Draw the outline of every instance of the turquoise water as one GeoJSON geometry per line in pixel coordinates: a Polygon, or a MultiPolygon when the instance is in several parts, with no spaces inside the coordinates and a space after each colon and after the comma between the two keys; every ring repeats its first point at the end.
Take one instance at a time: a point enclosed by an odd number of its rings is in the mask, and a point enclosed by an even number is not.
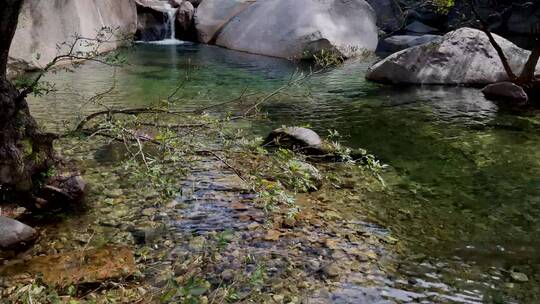
{"type": "MultiPolygon", "coordinates": [[[[485,100],[477,89],[458,87],[408,87],[398,88],[370,83],[364,80],[364,73],[374,59],[348,62],[343,66],[313,76],[309,81],[288,90],[263,106],[262,110],[268,114],[268,120],[250,123],[249,128],[262,135],[280,125],[308,125],[323,134],[330,130],[338,130],[347,145],[365,148],[390,166],[384,177],[390,186],[388,195],[374,195],[369,204],[359,204],[369,219],[387,228],[405,243],[404,260],[401,270],[403,274],[421,277],[427,273],[439,273],[438,280],[457,288],[469,289],[494,303],[508,295],[524,303],[540,302],[540,115],[529,112],[517,112],[485,100]],[[528,274],[528,282],[513,282],[510,275],[512,270],[528,274]],[[418,266],[407,261],[421,257],[425,263],[418,266]],[[467,279],[475,282],[468,285],[467,279]]],[[[200,45],[161,46],[140,44],[125,51],[129,65],[116,69],[93,63],[84,64],[72,73],[61,71],[46,78],[56,84],[58,91],[38,100],[31,100],[33,114],[57,131],[62,129],[64,122],[73,120],[78,114],[93,111],[91,106],[79,110],[86,99],[98,92],[107,90],[116,79],[115,90],[102,101],[110,105],[123,106],[147,105],[166,97],[187,78],[177,97],[178,107],[195,108],[235,98],[244,92],[271,92],[288,80],[294,72],[309,72],[310,67],[293,62],[200,45]]],[[[222,112],[238,112],[245,108],[239,104],[212,110],[222,112]]],[[[458,302],[469,302],[462,297],[458,302]]]]}

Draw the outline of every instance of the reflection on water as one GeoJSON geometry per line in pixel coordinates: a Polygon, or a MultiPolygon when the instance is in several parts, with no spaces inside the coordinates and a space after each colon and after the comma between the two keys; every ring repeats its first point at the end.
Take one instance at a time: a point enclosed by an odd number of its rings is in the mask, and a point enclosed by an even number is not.
{"type": "MultiPolygon", "coordinates": [[[[392,187],[387,197],[374,196],[369,206],[358,203],[358,208],[372,220],[386,227],[406,243],[406,255],[399,273],[407,277],[416,277],[414,286],[422,290],[445,288],[464,289],[450,293],[446,298],[422,298],[424,302],[478,302],[482,295],[496,302],[500,294],[487,294],[486,288],[490,286],[529,302],[539,295],[540,243],[540,123],[539,117],[507,113],[483,98],[477,89],[464,88],[422,87],[395,88],[366,82],[363,74],[371,62],[353,62],[314,77],[309,83],[294,88],[264,107],[270,121],[251,125],[260,135],[279,125],[309,125],[323,134],[330,129],[338,130],[348,145],[369,149],[393,168],[384,176],[392,187]],[[528,274],[529,282],[513,282],[510,275],[513,270],[528,274]],[[475,301],[465,300],[474,296],[475,301]]],[[[191,108],[239,96],[246,89],[268,93],[287,80],[299,66],[292,62],[194,44],[175,46],[140,45],[125,51],[130,65],[116,69],[92,63],[82,65],[73,74],[62,72],[48,76],[47,80],[57,84],[58,91],[31,103],[33,114],[59,131],[64,120],[72,120],[87,98],[110,87],[115,74],[116,89],[102,101],[115,106],[149,104],[165,97],[188,76],[189,80],[180,93],[182,107],[191,108]]]]}

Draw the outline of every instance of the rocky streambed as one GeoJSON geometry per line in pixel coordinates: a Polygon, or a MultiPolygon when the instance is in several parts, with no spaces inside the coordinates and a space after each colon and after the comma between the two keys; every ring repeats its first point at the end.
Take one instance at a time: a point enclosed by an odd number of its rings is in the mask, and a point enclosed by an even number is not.
{"type": "Polygon", "coordinates": [[[183,171],[179,183],[181,195],[165,204],[159,203],[159,194],[144,188],[134,188],[124,170],[117,163],[100,159],[101,147],[93,154],[88,154],[88,146],[68,142],[65,147],[77,147],[63,150],[63,154],[79,160],[90,186],[85,205],[73,213],[56,213],[34,217],[40,234],[36,243],[25,252],[17,255],[3,254],[1,293],[8,303],[30,299],[47,302],[54,298],[87,301],[111,299],[121,302],[166,302],[190,299],[201,302],[225,301],[229,302],[246,301],[273,303],[329,303],[337,299],[352,303],[360,299],[383,299],[379,289],[385,287],[385,270],[391,263],[387,256],[393,255],[395,241],[386,230],[346,216],[328,200],[317,195],[305,194],[299,197],[299,213],[290,214],[290,208],[278,206],[271,210],[256,201],[256,193],[226,164],[210,157],[195,158],[183,171]]]}

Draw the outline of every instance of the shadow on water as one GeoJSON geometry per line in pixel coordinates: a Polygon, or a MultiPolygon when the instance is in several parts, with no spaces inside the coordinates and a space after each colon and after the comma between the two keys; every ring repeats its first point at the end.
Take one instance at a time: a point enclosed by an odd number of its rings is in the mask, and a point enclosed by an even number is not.
{"type": "MultiPolygon", "coordinates": [[[[518,270],[528,274],[530,281],[504,290],[524,299],[534,299],[539,295],[538,275],[540,268],[540,125],[539,116],[504,109],[484,99],[478,89],[458,87],[410,87],[398,88],[370,83],[364,80],[364,74],[371,62],[356,61],[314,77],[307,83],[291,89],[262,108],[268,113],[269,121],[249,125],[260,136],[280,125],[309,125],[322,134],[331,129],[339,131],[347,145],[369,149],[391,167],[384,177],[391,186],[388,195],[373,195],[370,206],[358,202],[358,208],[367,214],[369,219],[386,227],[404,242],[407,256],[424,256],[425,264],[404,258],[402,272],[408,274],[434,272],[447,273],[449,265],[474,269],[478,272],[497,270],[499,280],[484,278],[479,274],[474,278],[485,284],[510,284],[509,273],[518,270]]],[[[104,102],[118,106],[150,104],[166,96],[189,74],[190,81],[180,93],[182,107],[191,108],[222,101],[238,96],[247,87],[250,91],[269,92],[285,82],[298,67],[294,62],[194,44],[172,46],[139,45],[125,52],[130,65],[117,70],[117,88],[104,102]]],[[[96,92],[103,91],[110,87],[113,68],[88,63],[75,70],[76,76],[64,73],[49,75],[47,80],[57,84],[58,91],[31,103],[33,114],[60,130],[62,120],[75,118],[82,102],[96,92]]],[[[454,269],[445,282],[458,288],[470,276],[454,269]]],[[[300,67],[301,71],[308,71],[309,67],[300,67]]]]}

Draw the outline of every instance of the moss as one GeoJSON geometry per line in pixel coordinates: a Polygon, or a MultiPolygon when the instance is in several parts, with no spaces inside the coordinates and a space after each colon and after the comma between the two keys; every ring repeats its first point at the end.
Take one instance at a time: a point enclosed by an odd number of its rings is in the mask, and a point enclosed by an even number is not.
{"type": "Polygon", "coordinates": [[[21,150],[23,154],[24,157],[28,157],[32,155],[33,153],[33,148],[32,141],[30,138],[26,138],[22,140],[21,139],[20,145],[21,143],[21,150]]]}

